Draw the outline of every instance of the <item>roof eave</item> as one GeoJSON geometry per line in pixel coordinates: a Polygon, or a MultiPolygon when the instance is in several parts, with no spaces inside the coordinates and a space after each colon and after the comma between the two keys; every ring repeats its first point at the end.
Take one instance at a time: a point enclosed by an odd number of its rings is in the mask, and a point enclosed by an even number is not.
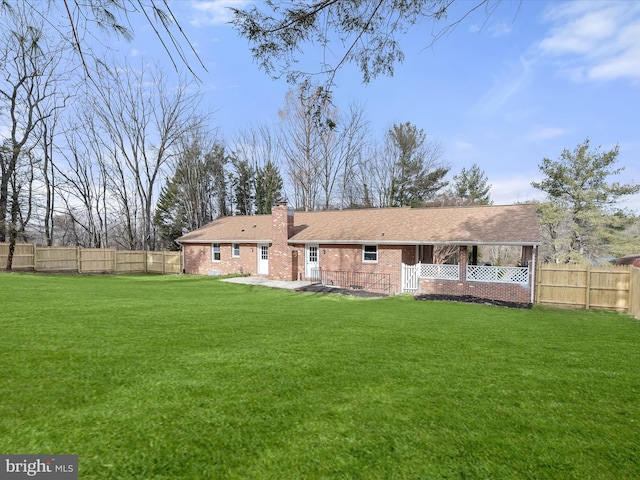
{"type": "Polygon", "coordinates": [[[340,245],[344,244],[357,245],[369,244],[386,245],[477,245],[521,246],[538,246],[543,243],[539,241],[486,241],[464,240],[437,241],[433,240],[343,240],[331,239],[333,240],[321,239],[317,240],[305,239],[306,240],[292,238],[288,240],[288,244],[331,244],[340,245]]]}
{"type": "Polygon", "coordinates": [[[190,243],[194,244],[201,243],[272,243],[272,239],[193,239],[183,240],[177,239],[175,243],[181,244],[190,243]]]}

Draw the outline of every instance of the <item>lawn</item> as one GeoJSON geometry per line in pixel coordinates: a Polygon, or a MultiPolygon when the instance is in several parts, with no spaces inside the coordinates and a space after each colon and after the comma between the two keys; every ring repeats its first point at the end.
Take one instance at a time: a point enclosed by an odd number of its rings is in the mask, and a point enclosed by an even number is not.
{"type": "Polygon", "coordinates": [[[285,291],[226,283],[213,278],[184,276],[76,276],[0,274],[0,453],[78,453],[80,479],[555,479],[640,479],[640,321],[614,312],[576,311],[542,308],[520,310],[480,305],[414,301],[408,295],[375,300],[285,291]]]}

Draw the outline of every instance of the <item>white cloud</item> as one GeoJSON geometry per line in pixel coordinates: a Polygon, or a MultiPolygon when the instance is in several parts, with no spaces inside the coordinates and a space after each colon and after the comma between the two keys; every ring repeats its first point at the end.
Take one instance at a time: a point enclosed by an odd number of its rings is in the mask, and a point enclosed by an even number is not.
{"type": "Polygon", "coordinates": [[[232,13],[229,7],[241,8],[252,2],[246,0],[212,0],[208,1],[198,1],[192,2],[191,7],[196,13],[190,23],[195,26],[216,25],[228,23],[232,18],[232,13]]]}
{"type": "Polygon", "coordinates": [[[481,116],[490,116],[499,111],[506,102],[523,88],[528,85],[531,79],[531,70],[532,62],[521,58],[519,66],[511,66],[509,72],[499,74],[494,79],[494,83],[491,89],[483,95],[474,107],[473,111],[481,116]]]}
{"type": "Polygon", "coordinates": [[[490,26],[488,30],[490,36],[495,38],[504,36],[508,35],[513,31],[512,26],[504,22],[500,22],[490,26]]]}
{"type": "Polygon", "coordinates": [[[505,36],[510,34],[513,30],[512,26],[504,22],[497,22],[491,24],[487,26],[483,24],[471,24],[468,29],[468,32],[474,34],[479,34],[483,32],[487,33],[489,37],[495,38],[505,36]]]}
{"type": "Polygon", "coordinates": [[[491,185],[490,196],[492,201],[498,205],[504,205],[533,200],[540,200],[544,198],[544,193],[532,187],[531,182],[539,179],[524,175],[509,175],[511,176],[495,177],[488,178],[491,185]]]}
{"type": "Polygon", "coordinates": [[[473,148],[473,144],[469,142],[462,140],[456,140],[453,142],[453,146],[454,150],[461,151],[468,151],[472,149],[473,148]]]}
{"type": "Polygon", "coordinates": [[[597,2],[574,1],[553,6],[545,12],[544,21],[552,25],[548,34],[538,45],[543,54],[558,59],[562,71],[574,81],[595,80],[609,80],[621,78],[640,78],[640,3],[631,1],[597,2]]]}
{"type": "Polygon", "coordinates": [[[530,141],[542,141],[560,137],[570,132],[569,130],[564,128],[558,127],[540,126],[536,126],[528,133],[524,135],[524,139],[530,141]]]}

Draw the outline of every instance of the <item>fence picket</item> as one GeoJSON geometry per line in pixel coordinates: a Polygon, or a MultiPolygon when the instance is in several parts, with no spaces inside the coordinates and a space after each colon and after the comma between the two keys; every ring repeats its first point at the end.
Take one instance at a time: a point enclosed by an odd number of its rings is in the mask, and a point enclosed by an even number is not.
{"type": "MultiPolygon", "coordinates": [[[[13,266],[13,270],[29,270],[41,272],[61,272],[65,271],[81,273],[145,273],[149,272],[179,274],[181,263],[181,252],[153,252],[131,251],[117,251],[113,249],[103,249],[67,247],[37,247],[33,244],[16,244],[13,266]],[[147,269],[147,254],[157,257],[157,261],[151,260],[147,269]]],[[[0,271],[5,269],[8,253],[8,244],[2,243],[0,247],[0,271]]]]}
{"type": "Polygon", "coordinates": [[[541,263],[538,267],[536,286],[537,292],[537,303],[542,304],[580,308],[596,308],[632,312],[635,299],[640,292],[634,292],[640,285],[631,281],[635,266],[595,266],[571,264],[561,264],[541,263]]]}

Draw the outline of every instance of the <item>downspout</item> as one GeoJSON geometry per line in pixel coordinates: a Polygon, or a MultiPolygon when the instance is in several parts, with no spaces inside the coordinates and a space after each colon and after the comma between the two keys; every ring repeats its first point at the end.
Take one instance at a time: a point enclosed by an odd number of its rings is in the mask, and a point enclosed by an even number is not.
{"type": "Polygon", "coordinates": [[[530,303],[533,304],[534,302],[535,281],[536,263],[536,254],[537,246],[533,245],[535,246],[532,246],[532,261],[531,282],[531,286],[530,303]]]}

